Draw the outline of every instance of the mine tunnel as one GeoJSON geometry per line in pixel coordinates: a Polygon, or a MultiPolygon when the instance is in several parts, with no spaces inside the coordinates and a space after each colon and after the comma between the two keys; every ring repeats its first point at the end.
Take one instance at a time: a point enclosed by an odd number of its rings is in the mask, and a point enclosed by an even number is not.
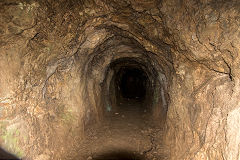
{"type": "MultiPolygon", "coordinates": [[[[157,72],[154,67],[150,64],[137,59],[138,58],[129,58],[125,58],[121,58],[114,61],[110,63],[108,71],[113,74],[107,73],[105,79],[111,79],[108,84],[107,89],[103,87],[102,93],[106,93],[105,100],[105,106],[112,107],[107,109],[108,112],[111,109],[115,110],[121,108],[123,112],[131,108],[136,111],[141,110],[145,112],[153,112],[153,105],[157,106],[163,110],[163,107],[167,107],[166,102],[164,95],[159,95],[161,96],[155,98],[164,98],[164,104],[158,104],[154,103],[154,95],[161,89],[164,90],[160,80],[158,78],[157,72]],[[128,106],[131,105],[132,107],[128,106]]],[[[134,115],[135,113],[131,113],[134,115]]]]}
{"type": "Polygon", "coordinates": [[[144,100],[146,93],[146,87],[147,80],[148,80],[146,75],[143,71],[136,68],[131,68],[131,66],[127,66],[123,68],[122,68],[119,70],[115,79],[115,88],[119,89],[116,91],[120,97],[131,99],[137,99],[144,100]]]}
{"type": "Polygon", "coordinates": [[[40,0],[1,0],[0,5],[0,159],[47,160],[181,160],[239,160],[240,140],[240,103],[240,71],[239,66],[240,40],[239,1],[235,0],[226,1],[218,0],[110,0],[40,0]]]}

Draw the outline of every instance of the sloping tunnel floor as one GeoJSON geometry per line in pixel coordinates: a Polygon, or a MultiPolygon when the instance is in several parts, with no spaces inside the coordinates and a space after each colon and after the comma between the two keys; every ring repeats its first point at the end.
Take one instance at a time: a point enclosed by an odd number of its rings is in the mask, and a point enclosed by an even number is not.
{"type": "Polygon", "coordinates": [[[92,128],[87,130],[85,140],[79,145],[81,146],[79,152],[82,155],[77,158],[79,159],[96,160],[148,160],[160,160],[167,159],[163,152],[162,138],[163,132],[163,128],[155,123],[153,123],[150,113],[143,108],[142,103],[137,101],[132,100],[125,103],[121,104],[120,109],[116,112],[109,115],[104,123],[97,127],[92,128]]]}

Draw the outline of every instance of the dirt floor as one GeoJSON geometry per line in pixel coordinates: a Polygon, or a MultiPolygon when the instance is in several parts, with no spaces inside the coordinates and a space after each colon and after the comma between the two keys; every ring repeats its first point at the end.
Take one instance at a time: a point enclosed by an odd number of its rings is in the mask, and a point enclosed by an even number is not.
{"type": "Polygon", "coordinates": [[[81,157],[77,157],[76,159],[85,160],[159,160],[168,159],[163,155],[162,137],[163,129],[159,126],[152,122],[149,111],[143,108],[141,102],[135,101],[129,101],[119,106],[119,111],[108,115],[107,120],[103,124],[98,127],[94,127],[88,130],[86,136],[85,140],[79,145],[81,145],[79,153],[81,153],[81,157]]]}

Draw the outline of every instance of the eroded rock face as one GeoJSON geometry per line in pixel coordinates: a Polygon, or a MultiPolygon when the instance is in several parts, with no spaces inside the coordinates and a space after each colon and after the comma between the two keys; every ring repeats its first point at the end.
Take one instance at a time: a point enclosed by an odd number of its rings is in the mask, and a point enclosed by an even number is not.
{"type": "Polygon", "coordinates": [[[232,0],[227,2],[221,1],[170,0],[164,1],[153,0],[149,1],[142,0],[110,1],[95,0],[87,1],[27,1],[8,0],[0,2],[0,119],[0,143],[1,147],[21,158],[42,160],[59,159],[70,159],[79,155],[78,150],[78,142],[84,139],[84,130],[92,124],[102,121],[106,107],[109,103],[101,93],[108,91],[111,79],[114,74],[110,67],[113,62],[119,59],[130,58],[143,65],[143,70],[150,75],[152,89],[152,114],[154,118],[164,117],[165,132],[164,142],[167,159],[225,159],[230,160],[239,159],[239,94],[239,54],[240,46],[239,13],[240,3],[236,0],[232,0]]]}

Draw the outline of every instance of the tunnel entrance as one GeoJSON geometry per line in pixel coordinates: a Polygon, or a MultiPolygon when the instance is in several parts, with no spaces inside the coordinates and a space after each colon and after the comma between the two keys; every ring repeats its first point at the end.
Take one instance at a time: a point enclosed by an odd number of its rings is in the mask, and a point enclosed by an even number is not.
{"type": "MultiPolygon", "coordinates": [[[[161,159],[163,154],[159,152],[152,154],[156,147],[153,141],[156,132],[159,136],[156,141],[162,141],[162,134],[163,130],[162,126],[154,124],[153,111],[162,112],[160,108],[161,98],[159,98],[160,94],[158,94],[162,86],[159,81],[158,73],[152,64],[146,60],[148,58],[135,58],[126,57],[114,60],[108,65],[104,76],[104,80],[101,86],[103,107],[102,108],[104,112],[103,116],[104,118],[103,122],[99,128],[95,128],[88,133],[91,135],[93,131],[98,144],[86,142],[87,146],[91,146],[97,155],[93,155],[88,159],[105,160],[115,160],[119,159],[124,160],[142,160],[146,158],[151,159],[155,159],[152,157],[157,157],[161,159]]],[[[89,142],[95,142],[95,139],[89,142]]],[[[159,120],[157,124],[160,124],[159,120]]]]}
{"type": "Polygon", "coordinates": [[[106,99],[109,99],[108,105],[115,111],[117,111],[120,109],[128,110],[129,107],[133,109],[139,110],[139,109],[147,111],[146,110],[150,111],[151,109],[153,97],[153,90],[154,80],[150,81],[153,77],[151,72],[148,68],[145,63],[137,61],[139,59],[127,58],[121,58],[123,59],[118,59],[114,61],[110,64],[110,68],[108,72],[109,84],[106,84],[107,90],[108,91],[106,99]]]}
{"type": "MultiPolygon", "coordinates": [[[[148,157],[150,159],[154,159],[151,157],[160,157],[161,153],[159,152],[155,155],[149,153],[153,151],[155,147],[152,140],[156,133],[162,135],[164,114],[166,115],[167,97],[167,79],[165,75],[167,73],[162,66],[164,63],[157,61],[154,54],[148,52],[137,47],[137,43],[133,40],[129,41],[120,37],[116,37],[100,45],[105,49],[108,45],[113,48],[108,51],[102,51],[100,47],[97,49],[89,63],[86,74],[89,78],[86,82],[87,85],[86,90],[93,103],[93,109],[97,111],[96,116],[100,117],[99,125],[89,127],[86,134],[95,136],[88,136],[89,140],[86,141],[86,146],[90,147],[96,154],[91,156],[90,158],[103,159],[111,158],[130,159],[136,159],[136,157],[123,154],[119,151],[125,150],[128,152],[148,157]],[[122,42],[118,46],[118,42],[122,42]],[[92,78],[92,82],[88,80],[92,78]],[[130,42],[123,45],[123,43],[130,42]],[[96,137],[95,140],[91,138],[96,137]]],[[[161,142],[161,136],[157,138],[161,142]]]]}
{"type": "Polygon", "coordinates": [[[146,94],[147,80],[148,80],[145,72],[137,68],[129,68],[125,67],[120,69],[116,77],[116,82],[115,82],[117,86],[117,91],[120,92],[120,93],[123,98],[132,99],[137,99],[142,100],[144,99],[146,94]]]}

